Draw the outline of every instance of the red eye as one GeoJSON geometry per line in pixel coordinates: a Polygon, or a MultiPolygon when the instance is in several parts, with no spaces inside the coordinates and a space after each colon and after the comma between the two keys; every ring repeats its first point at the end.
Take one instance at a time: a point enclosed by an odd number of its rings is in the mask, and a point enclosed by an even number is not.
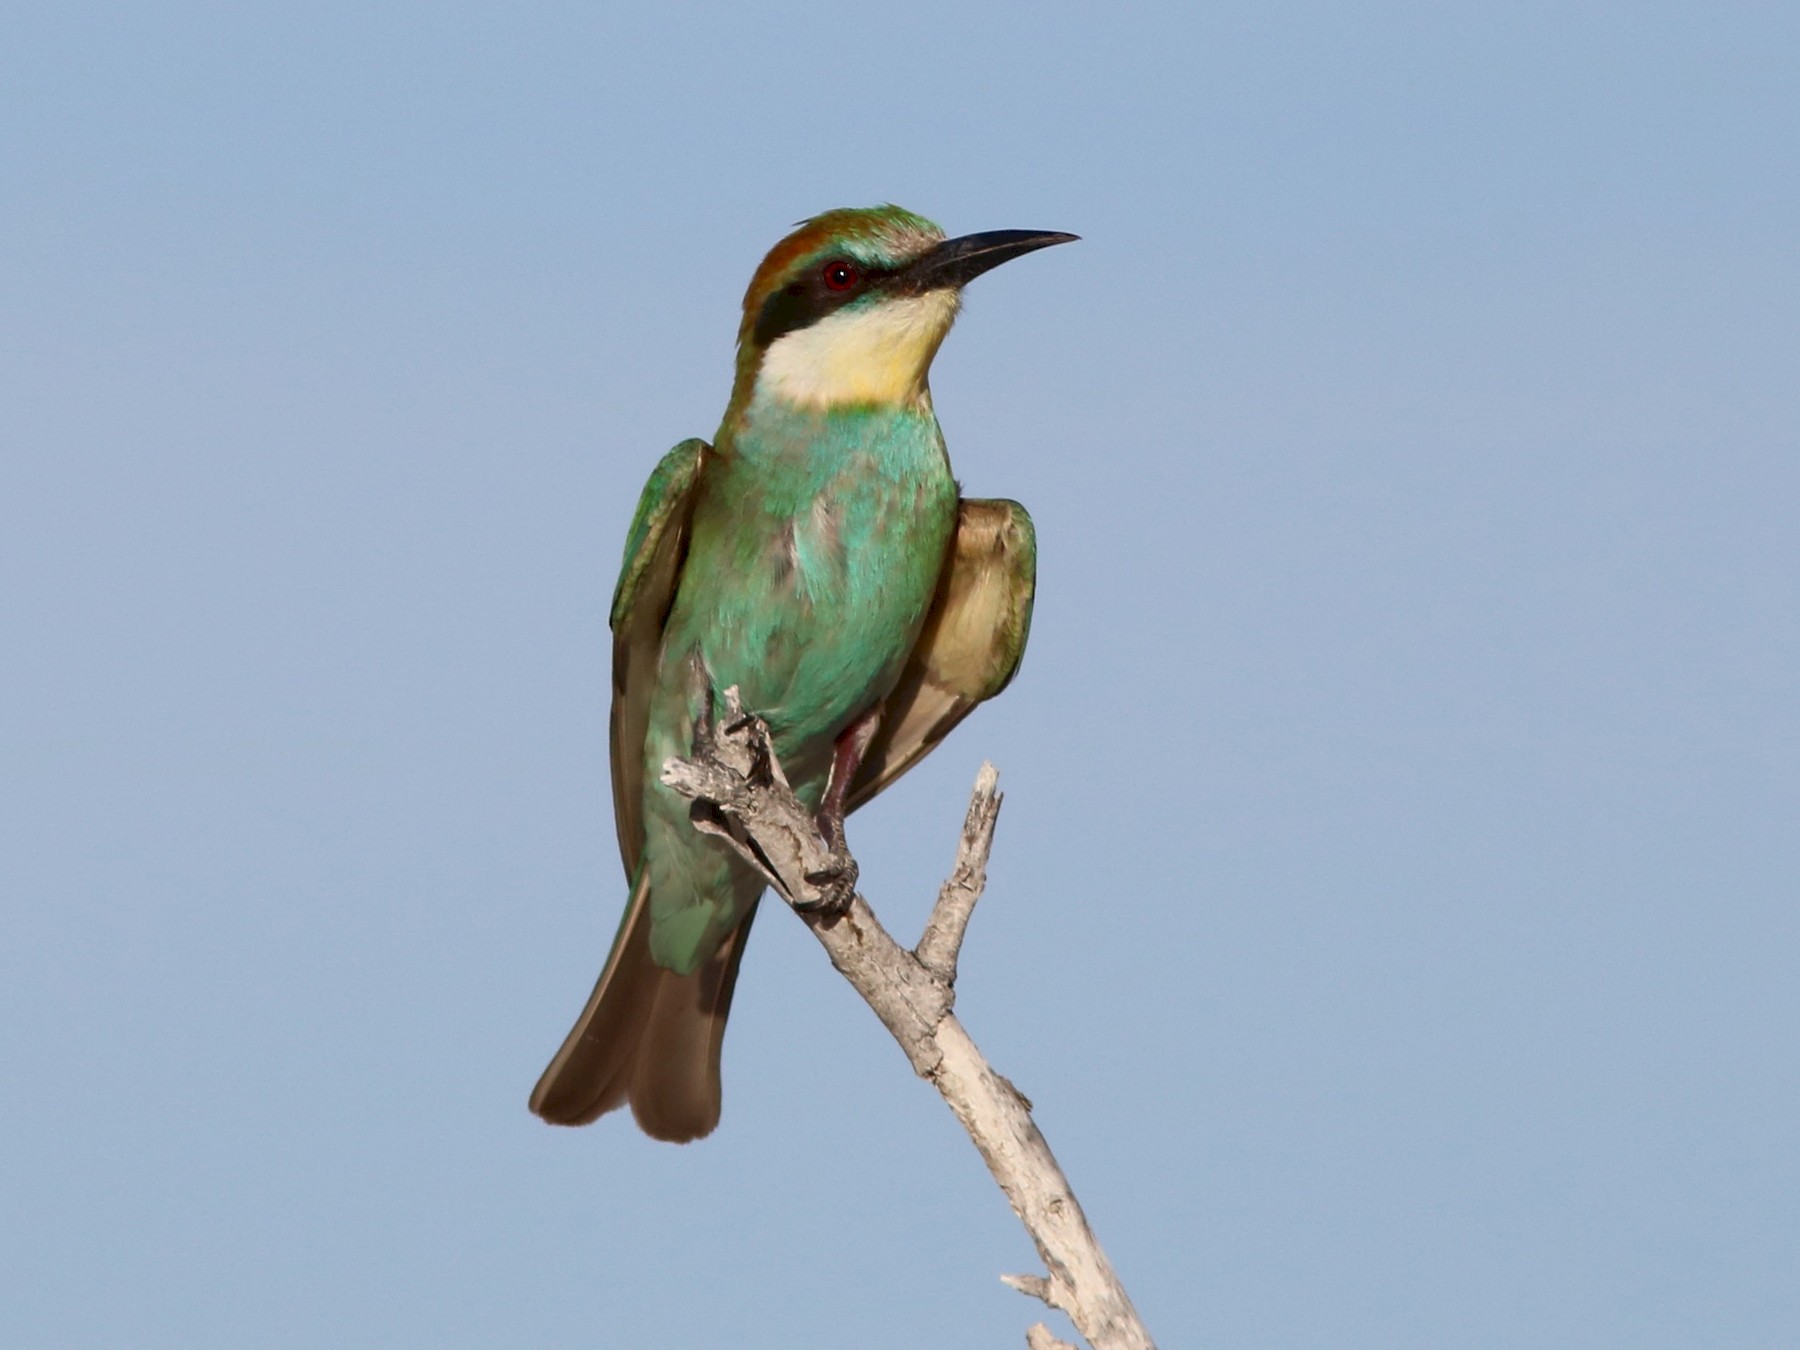
{"type": "Polygon", "coordinates": [[[825,264],[821,274],[823,282],[827,289],[836,292],[848,291],[860,281],[860,272],[852,263],[842,260],[834,260],[825,264]]]}

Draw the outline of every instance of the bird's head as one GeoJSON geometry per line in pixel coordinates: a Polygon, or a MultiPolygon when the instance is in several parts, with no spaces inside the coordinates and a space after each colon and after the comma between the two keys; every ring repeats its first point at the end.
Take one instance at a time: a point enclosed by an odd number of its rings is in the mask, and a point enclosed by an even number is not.
{"type": "Polygon", "coordinates": [[[760,395],[812,410],[844,406],[915,406],[926,397],[928,367],[959,309],[961,288],[984,271],[1027,252],[1077,238],[1065,233],[1016,230],[995,231],[947,239],[937,224],[890,204],[882,207],[833,210],[804,222],[770,251],[748,286],[739,336],[735,406],[760,395]]]}

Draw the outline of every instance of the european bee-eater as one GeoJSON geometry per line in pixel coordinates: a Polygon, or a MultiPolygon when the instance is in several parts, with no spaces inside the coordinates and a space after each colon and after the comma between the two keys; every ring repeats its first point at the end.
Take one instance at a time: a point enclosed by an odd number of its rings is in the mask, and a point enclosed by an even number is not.
{"type": "Polygon", "coordinates": [[[531,1096],[530,1108],[550,1123],[583,1124],[628,1102],[641,1128],[659,1140],[686,1141],[709,1134],[720,1118],[720,1046],[739,965],[764,880],[721,844],[692,828],[688,803],[659,781],[663,763],[690,750],[695,722],[723,690],[738,685],[745,708],[764,717],[794,791],[841,840],[842,819],[928,753],[975,705],[999,693],[1015,672],[1027,638],[1035,576],[1035,539],[1027,512],[1011,500],[960,500],[928,389],[929,367],[958,311],[962,286],[999,263],[1076,236],[1010,229],[947,239],[935,224],[895,206],[831,211],[805,222],[769,251],[744,296],[732,395],[712,446],[695,438],[675,446],[652,472],[631,522],[610,618],[614,638],[611,755],[615,820],[631,897],[595,990],[531,1096]]]}

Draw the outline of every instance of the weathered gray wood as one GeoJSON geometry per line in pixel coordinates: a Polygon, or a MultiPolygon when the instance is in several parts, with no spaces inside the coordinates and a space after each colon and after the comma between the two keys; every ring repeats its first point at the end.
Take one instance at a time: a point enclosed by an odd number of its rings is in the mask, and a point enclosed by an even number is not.
{"type": "MultiPolygon", "coordinates": [[[[770,745],[766,724],[740,707],[736,688],[726,691],[724,717],[697,729],[693,757],[667,761],[661,780],[694,802],[695,827],[719,837],[760,870],[813,930],[836,968],[849,980],[898,1042],[916,1071],[935,1086],[968,1133],[1037,1247],[1048,1276],[1005,1276],[1006,1283],[1066,1313],[1094,1350],[1154,1350],[1154,1345],[1100,1246],[1048,1145],[1032,1119],[1030,1102],[988,1063],[952,1012],[958,958],[968,923],[985,884],[985,871],[1002,798],[993,766],[984,764],[976,782],[952,871],[940,892],[915,952],[895,943],[855,888],[858,868],[845,849],[831,847],[790,788],[770,745]]],[[[1030,1350],[1068,1349],[1041,1323],[1026,1333],[1030,1350]]]]}

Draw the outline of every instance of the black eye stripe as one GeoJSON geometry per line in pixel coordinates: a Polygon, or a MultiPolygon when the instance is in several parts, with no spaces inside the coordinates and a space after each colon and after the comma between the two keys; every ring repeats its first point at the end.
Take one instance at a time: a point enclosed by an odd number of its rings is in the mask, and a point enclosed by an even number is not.
{"type": "Polygon", "coordinates": [[[811,325],[869,290],[879,287],[895,274],[889,271],[864,267],[849,259],[843,259],[860,272],[860,281],[843,290],[833,291],[824,282],[824,266],[834,259],[827,259],[809,266],[807,270],[765,300],[752,331],[753,342],[765,348],[782,336],[811,325]]]}

